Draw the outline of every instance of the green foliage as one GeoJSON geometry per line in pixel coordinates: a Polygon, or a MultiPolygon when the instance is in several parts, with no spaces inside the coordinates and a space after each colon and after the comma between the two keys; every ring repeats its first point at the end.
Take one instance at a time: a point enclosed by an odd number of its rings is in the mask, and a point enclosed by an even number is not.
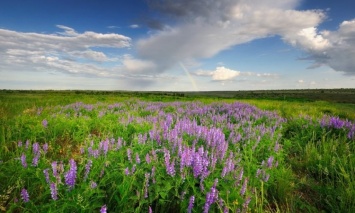
{"type": "MultiPolygon", "coordinates": [[[[141,108],[135,108],[135,103],[145,100],[167,102],[179,100],[188,101],[199,99],[200,103],[209,104],[217,100],[213,97],[200,99],[181,93],[134,93],[95,91],[68,91],[60,93],[55,91],[37,92],[14,92],[0,93],[0,211],[19,212],[98,212],[104,203],[111,212],[146,212],[150,206],[156,212],[185,212],[189,205],[187,197],[193,195],[197,198],[194,205],[201,210],[206,200],[206,193],[200,191],[200,182],[193,178],[172,177],[167,175],[162,160],[146,164],[144,157],[159,148],[153,139],[144,144],[140,143],[141,137],[147,136],[156,124],[143,120],[149,117],[159,115],[156,112],[141,108]],[[51,168],[52,161],[63,162],[64,168],[62,175],[69,170],[68,159],[75,159],[78,167],[78,178],[74,189],[68,190],[62,177],[62,183],[58,184],[58,200],[53,201],[50,189],[42,170],[51,168]],[[85,178],[85,166],[92,157],[88,157],[88,146],[98,150],[101,142],[106,139],[111,141],[121,139],[125,146],[94,159],[89,176],[85,178]],[[45,144],[49,145],[47,154],[42,152],[37,166],[32,166],[32,161],[35,156],[31,147],[25,150],[25,140],[39,143],[41,147],[45,144]],[[148,188],[149,197],[145,200],[145,184],[148,178],[145,175],[151,172],[155,165],[155,185],[148,188]],[[22,188],[26,188],[30,193],[30,202],[24,203],[20,196],[22,188]],[[19,158],[22,154],[26,155],[28,167],[24,169],[19,158]],[[125,175],[125,168],[132,170],[135,164],[136,172],[130,176],[125,175]],[[127,160],[127,149],[132,151],[132,163],[127,160]],[[136,153],[144,163],[134,163],[136,153]],[[131,119],[133,117],[145,118],[141,120],[131,119]],[[23,147],[18,146],[18,141],[22,141],[23,147]],[[46,127],[42,123],[45,119],[48,123],[46,127]],[[78,100],[86,104],[77,104],[78,100]],[[184,193],[185,199],[180,199],[184,193]],[[98,187],[92,188],[93,183],[98,187]]],[[[233,178],[238,175],[239,170],[224,180],[220,180],[219,195],[230,212],[242,206],[247,196],[252,196],[249,212],[355,212],[355,140],[347,138],[347,129],[328,128],[320,126],[320,120],[324,115],[337,116],[343,119],[355,120],[355,110],[353,105],[328,103],[323,101],[309,102],[300,99],[276,100],[242,100],[263,109],[275,111],[288,120],[275,133],[273,138],[262,137],[259,141],[246,138],[246,125],[237,130],[242,138],[238,144],[229,147],[230,151],[243,153],[234,158],[241,159],[240,166],[249,178],[247,195],[243,197],[239,194],[241,186],[234,187],[233,178]],[[278,163],[277,169],[268,169],[260,163],[266,161],[271,154],[278,163]],[[269,181],[265,182],[256,177],[259,169],[265,169],[270,175],[269,181]],[[280,152],[274,152],[275,141],[280,144],[280,152]],[[252,148],[257,145],[257,149],[252,148]]],[[[234,133],[220,122],[206,121],[200,115],[194,118],[198,125],[209,123],[210,127],[221,128],[226,139],[234,133]]],[[[260,133],[257,127],[274,124],[264,116],[257,119],[249,118],[256,135],[260,133]]],[[[212,187],[215,179],[220,177],[222,168],[215,168],[214,173],[203,182],[206,192],[212,187]]],[[[196,140],[197,147],[205,142],[186,133],[183,137],[183,144],[190,145],[196,140]]],[[[174,115],[182,113],[172,104],[163,107],[162,111],[167,114],[174,115]]],[[[223,210],[216,204],[212,204],[210,212],[219,212],[223,210]]],[[[236,125],[239,121],[235,117],[229,117],[229,122],[236,125]]],[[[164,152],[156,152],[158,159],[164,159],[164,152]]],[[[50,181],[56,181],[51,172],[50,181]]],[[[223,102],[231,102],[235,100],[223,99],[223,102]]],[[[163,146],[169,144],[163,141],[163,146]]]]}

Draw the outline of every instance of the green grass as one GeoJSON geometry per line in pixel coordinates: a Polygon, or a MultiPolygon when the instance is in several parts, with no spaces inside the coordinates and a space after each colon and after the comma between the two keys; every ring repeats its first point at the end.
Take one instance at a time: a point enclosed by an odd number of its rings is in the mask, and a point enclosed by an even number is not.
{"type": "MultiPolygon", "coordinates": [[[[0,95],[0,211],[23,212],[99,212],[104,203],[108,208],[108,212],[146,212],[150,206],[154,212],[186,212],[190,196],[195,195],[194,212],[201,212],[207,196],[217,177],[219,196],[223,201],[214,203],[209,212],[221,212],[226,208],[231,212],[241,209],[250,196],[250,204],[244,211],[257,212],[355,212],[355,149],[354,138],[348,138],[349,129],[320,126],[321,120],[326,116],[334,116],[355,123],[355,109],[352,104],[331,103],[324,101],[297,101],[244,99],[239,100],[210,97],[184,97],[180,95],[174,95],[115,92],[82,92],[68,91],[64,92],[48,91],[18,92],[2,91],[0,95]],[[186,179],[181,178],[178,163],[180,161],[173,146],[168,140],[159,145],[157,140],[149,138],[149,132],[154,128],[161,129],[162,122],[167,119],[167,115],[183,116],[209,128],[220,128],[226,138],[232,134],[240,134],[243,141],[235,144],[229,141],[228,149],[235,154],[234,161],[239,163],[234,172],[224,178],[220,176],[227,157],[219,163],[207,178],[203,180],[204,191],[200,190],[200,183],[192,174],[191,168],[185,168],[186,179]],[[218,120],[218,116],[223,116],[228,112],[217,104],[228,103],[235,103],[235,101],[251,104],[263,110],[275,111],[286,120],[278,127],[274,120],[267,117],[238,119],[229,117],[218,120]],[[99,149],[106,139],[122,140],[122,147],[95,158],[88,154],[88,148],[99,149]],[[74,159],[77,165],[77,181],[73,189],[69,190],[65,183],[65,174],[70,168],[69,159],[74,159]],[[165,154],[163,150],[157,152],[155,161],[151,150],[161,150],[165,146],[171,153],[171,162],[175,161],[176,176],[168,175],[164,163],[165,154]],[[43,149],[37,166],[31,166],[34,155],[32,146],[36,142],[41,145],[48,144],[48,152],[44,153],[43,149]],[[183,115],[187,111],[193,109],[195,105],[214,108],[214,114],[209,117],[205,114],[183,115]],[[50,182],[58,184],[58,200],[52,200],[50,188],[43,172],[47,168],[50,172],[50,182]],[[63,162],[64,171],[60,173],[61,182],[52,175],[52,161],[63,162]],[[276,125],[275,135],[261,134],[261,125],[270,126],[276,125]],[[132,163],[127,159],[127,150],[132,150],[132,162],[138,153],[142,163],[132,163]],[[23,188],[27,189],[30,195],[30,202],[24,202],[20,195],[23,188]],[[272,155],[279,165],[268,168],[265,163],[272,155]],[[240,121],[243,125],[232,130],[227,128],[226,119],[235,126],[240,121]],[[92,159],[92,169],[85,179],[85,166],[92,159]],[[24,169],[19,158],[26,154],[28,167],[24,169]],[[123,173],[127,167],[131,171],[135,165],[136,170],[134,175],[127,176],[123,173]],[[243,168],[244,177],[238,184],[234,181],[243,168]],[[240,191],[247,178],[247,192],[242,197],[240,191]],[[146,163],[145,158],[147,154],[153,159],[151,164],[146,163]],[[161,123],[154,124],[149,118],[156,117],[161,123]],[[161,108],[157,111],[148,108],[157,104],[161,108]],[[144,144],[140,142],[144,134],[148,137],[144,144]],[[179,106],[174,101],[180,101],[183,111],[179,111],[179,106]],[[153,184],[152,166],[156,168],[153,184]],[[144,199],[144,192],[148,189],[149,197],[144,199]],[[26,139],[30,142],[30,148],[25,148],[26,139]],[[271,176],[268,181],[263,181],[267,173],[271,176]],[[257,176],[258,169],[266,173],[257,176]],[[48,122],[48,127],[43,126],[44,119],[48,122]],[[97,184],[96,188],[90,187],[93,182],[97,184]],[[275,145],[279,143],[279,149],[275,151],[275,145]],[[22,141],[22,147],[18,146],[18,141],[22,141]],[[251,133],[246,133],[248,128],[252,129],[251,133]],[[94,109],[87,109],[90,104],[94,109]],[[149,187],[144,186],[148,180],[149,187]]],[[[183,145],[191,146],[195,143],[208,149],[205,140],[185,133],[181,136],[183,145]]],[[[172,126],[177,123],[174,117],[172,126]]]]}

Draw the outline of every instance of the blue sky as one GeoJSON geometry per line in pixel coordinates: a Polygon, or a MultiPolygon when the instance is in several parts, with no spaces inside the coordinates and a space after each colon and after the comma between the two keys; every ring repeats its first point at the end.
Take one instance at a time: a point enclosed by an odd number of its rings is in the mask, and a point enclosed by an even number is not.
{"type": "Polygon", "coordinates": [[[17,0],[1,0],[0,5],[0,89],[80,89],[103,90],[155,90],[174,91],[197,90],[245,90],[323,88],[355,88],[355,14],[352,10],[355,6],[355,2],[348,0],[335,1],[329,0],[180,0],[123,0],[119,1],[73,0],[33,0],[29,1],[17,0]]]}

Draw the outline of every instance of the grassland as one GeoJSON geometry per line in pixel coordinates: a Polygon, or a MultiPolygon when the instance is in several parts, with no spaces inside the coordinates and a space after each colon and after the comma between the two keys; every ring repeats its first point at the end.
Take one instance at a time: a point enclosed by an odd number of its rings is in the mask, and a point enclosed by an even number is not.
{"type": "Polygon", "coordinates": [[[14,212],[105,212],[163,212],[233,212],[237,211],[248,212],[355,212],[355,99],[354,89],[340,90],[308,90],[270,91],[178,93],[174,92],[160,92],[52,91],[0,91],[0,210],[14,212]]]}

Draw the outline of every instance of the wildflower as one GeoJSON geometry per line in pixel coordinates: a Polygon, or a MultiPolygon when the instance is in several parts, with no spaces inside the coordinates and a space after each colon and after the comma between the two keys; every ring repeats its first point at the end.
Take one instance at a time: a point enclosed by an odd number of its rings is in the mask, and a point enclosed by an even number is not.
{"type": "Polygon", "coordinates": [[[29,202],[29,195],[26,189],[24,187],[21,191],[21,196],[23,200],[25,203],[28,202],[29,202]]]}
{"type": "Polygon", "coordinates": [[[38,162],[40,155],[39,151],[35,156],[32,161],[32,165],[35,166],[39,165],[38,164],[38,162]]]}
{"type": "Polygon", "coordinates": [[[195,198],[194,196],[191,196],[189,200],[188,211],[188,213],[191,213],[192,211],[193,206],[195,198]]]}
{"type": "Polygon", "coordinates": [[[148,152],[145,157],[147,164],[150,164],[151,162],[150,156],[148,152]]]}
{"type": "Polygon", "coordinates": [[[53,161],[51,165],[52,165],[52,168],[53,176],[56,177],[58,176],[57,169],[57,162],[55,161],[53,161]]]}
{"type": "Polygon", "coordinates": [[[149,207],[149,213],[153,213],[153,212],[150,206],[149,207]]]}
{"type": "Polygon", "coordinates": [[[47,128],[48,122],[45,118],[42,122],[42,126],[45,128],[47,128]]]}
{"type": "Polygon", "coordinates": [[[264,182],[267,182],[269,180],[270,176],[270,174],[266,174],[264,177],[264,182]]]}
{"type": "Polygon", "coordinates": [[[139,164],[140,164],[140,160],[139,155],[140,154],[136,153],[136,163],[139,164]]]}
{"type": "Polygon", "coordinates": [[[42,148],[43,146],[43,150],[44,154],[46,154],[48,150],[48,144],[46,143],[44,144],[43,144],[42,148]]]}
{"type": "Polygon", "coordinates": [[[90,171],[90,170],[92,166],[92,160],[89,160],[87,164],[85,166],[85,170],[84,179],[86,180],[90,171]]]}
{"type": "Polygon", "coordinates": [[[58,199],[57,194],[57,185],[55,183],[51,183],[50,186],[51,195],[53,200],[57,200],[58,199]]]}
{"type": "Polygon", "coordinates": [[[90,187],[93,189],[97,187],[97,183],[93,181],[90,182],[90,187]]]}
{"type": "Polygon", "coordinates": [[[109,147],[109,141],[107,140],[100,142],[100,148],[103,152],[106,157],[109,147]]]}
{"type": "Polygon", "coordinates": [[[37,142],[33,144],[33,154],[36,155],[38,154],[40,150],[40,146],[38,142],[37,142]]]}
{"type": "Polygon", "coordinates": [[[131,149],[127,149],[127,155],[128,159],[132,164],[132,160],[131,156],[132,152],[131,149]]]}
{"type": "Polygon", "coordinates": [[[74,187],[76,179],[77,168],[76,163],[74,160],[75,159],[70,159],[70,167],[69,171],[65,174],[65,182],[67,186],[68,186],[70,190],[71,189],[74,187]]]}
{"type": "Polygon", "coordinates": [[[26,155],[23,153],[21,156],[21,162],[24,168],[27,168],[26,155]]]}
{"type": "Polygon", "coordinates": [[[22,147],[22,141],[19,141],[18,143],[18,147],[22,147]]]}
{"type": "Polygon", "coordinates": [[[131,170],[132,175],[134,173],[136,169],[136,165],[134,164],[131,170]]]}
{"type": "Polygon", "coordinates": [[[245,178],[244,181],[242,188],[240,192],[241,195],[244,195],[246,191],[248,180],[248,178],[245,178]]]}
{"type": "Polygon", "coordinates": [[[251,199],[250,195],[245,201],[243,204],[243,209],[247,209],[249,204],[251,200],[251,199]]]}
{"type": "Polygon", "coordinates": [[[48,170],[50,169],[46,169],[44,170],[43,171],[44,175],[47,183],[49,184],[50,182],[48,170]]]}
{"type": "Polygon", "coordinates": [[[106,213],[107,212],[107,208],[106,204],[102,206],[100,210],[100,213],[106,213]]]}
{"type": "Polygon", "coordinates": [[[274,158],[273,156],[270,156],[267,161],[268,168],[271,168],[272,166],[272,165],[274,158]]]}
{"type": "Polygon", "coordinates": [[[29,140],[26,140],[25,146],[26,150],[28,149],[30,144],[29,140]]]}
{"type": "Polygon", "coordinates": [[[193,165],[193,173],[195,178],[199,176],[203,170],[202,159],[202,158],[198,152],[196,152],[194,156],[193,165]]]}
{"type": "Polygon", "coordinates": [[[125,170],[125,175],[129,175],[130,174],[129,169],[127,166],[125,170]]]}
{"type": "Polygon", "coordinates": [[[208,213],[209,209],[211,205],[212,204],[217,201],[218,197],[218,190],[216,188],[217,182],[218,184],[218,179],[216,179],[213,186],[211,188],[210,192],[208,192],[206,196],[206,200],[204,208],[204,213],[208,213]]]}
{"type": "Polygon", "coordinates": [[[148,192],[149,182],[150,174],[149,173],[145,173],[145,183],[144,194],[144,198],[148,198],[148,192]]]}

